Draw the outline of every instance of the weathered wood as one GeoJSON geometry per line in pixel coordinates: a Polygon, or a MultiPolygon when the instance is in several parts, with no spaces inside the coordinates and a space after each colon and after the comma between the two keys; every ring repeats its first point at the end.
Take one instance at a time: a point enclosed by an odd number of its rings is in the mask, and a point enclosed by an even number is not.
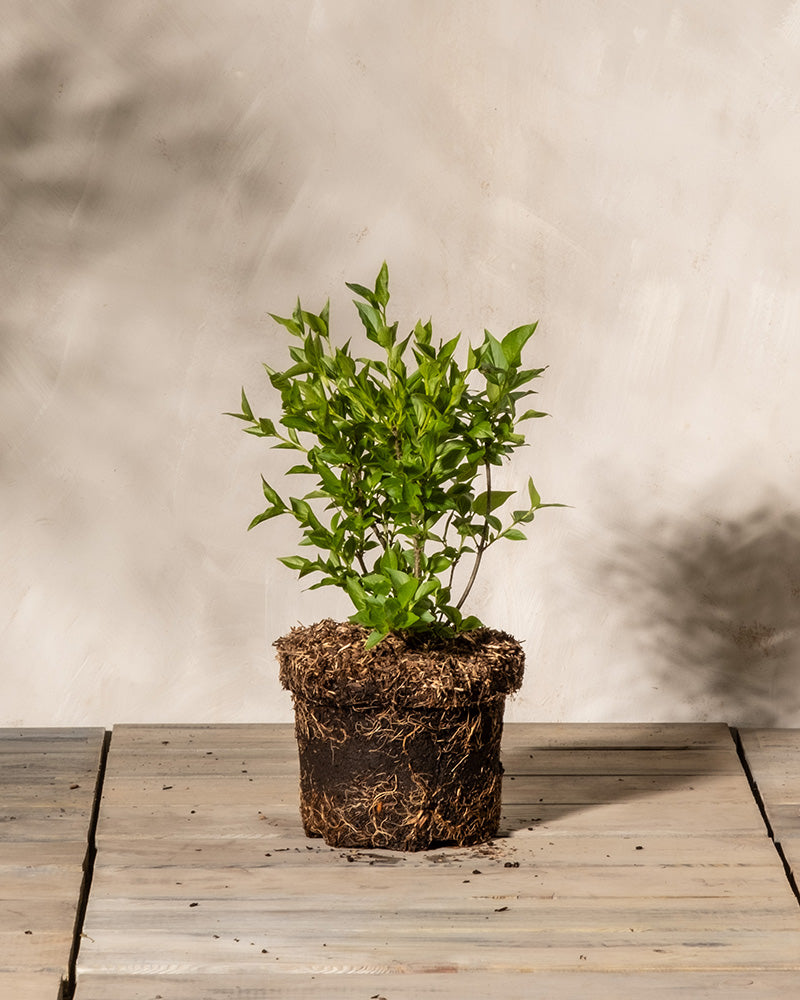
{"type": "Polygon", "coordinates": [[[740,730],[740,736],[747,763],[756,785],[775,840],[779,845],[794,875],[796,881],[800,881],[800,730],[778,729],[751,729],[740,730]]]}
{"type": "Polygon", "coordinates": [[[502,834],[493,844],[472,848],[446,848],[409,855],[384,851],[337,850],[303,837],[297,810],[297,767],[291,727],[120,727],[114,731],[98,832],[99,852],[78,965],[78,1000],[247,996],[404,997],[586,996],[599,997],[781,997],[800,971],[800,911],[752,797],[728,729],[719,725],[510,726],[503,741],[506,772],[502,834]]]}
{"type": "Polygon", "coordinates": [[[84,876],[90,826],[104,737],[103,729],[0,729],[0,971],[0,996],[16,1000],[54,1000],[67,973],[84,876]]]}
{"type": "Polygon", "coordinates": [[[670,723],[641,724],[595,723],[565,724],[560,723],[538,723],[533,726],[522,724],[507,725],[503,751],[510,752],[521,746],[534,746],[540,749],[667,749],[712,748],[732,749],[734,745],[729,728],[726,724],[670,723]]]}
{"type": "Polygon", "coordinates": [[[746,903],[749,911],[769,908],[782,917],[793,918],[797,903],[786,880],[776,880],[774,866],[754,867],[735,873],[724,867],[662,865],[526,867],[507,869],[499,862],[483,864],[479,875],[474,874],[475,860],[448,867],[432,866],[426,871],[383,865],[317,867],[309,874],[305,864],[242,869],[176,868],[149,870],[102,869],[96,873],[92,891],[92,913],[117,911],[119,921],[138,920],[137,913],[154,911],[166,906],[181,912],[184,900],[213,902],[224,910],[232,900],[242,913],[253,903],[258,913],[305,911],[332,907],[331,912],[354,913],[359,917],[375,911],[394,913],[394,895],[400,896],[400,913],[443,909],[455,912],[488,913],[486,900],[514,900],[518,907],[536,910],[534,918],[548,920],[551,913],[574,899],[594,910],[598,900],[602,908],[611,900],[625,900],[623,924],[630,909],[640,905],[669,907],[677,900],[689,910],[723,907],[727,914],[726,899],[746,903]],[[339,900],[345,877],[354,901],[339,900]],[[538,905],[541,900],[558,901],[544,910],[538,905]],[[120,894],[122,884],[128,892],[120,894]]]}
{"type": "MultiPolygon", "coordinates": [[[[432,865],[439,867],[486,860],[487,849],[450,849],[413,854],[328,848],[318,840],[308,840],[296,825],[277,839],[215,839],[175,837],[161,840],[156,854],[151,842],[119,839],[104,842],[102,853],[106,866],[125,868],[164,868],[200,865],[210,867],[233,867],[284,866],[379,865],[428,868],[432,865]]],[[[646,839],[635,835],[562,834],[555,838],[544,838],[540,830],[521,829],[495,841],[497,856],[512,862],[522,850],[532,863],[550,867],[601,864],[609,866],[630,864],[691,865],[702,867],[749,867],[775,864],[775,849],[763,832],[736,837],[648,835],[646,839]]]]}
{"type": "Polygon", "coordinates": [[[338,975],[334,972],[287,975],[271,968],[256,972],[239,971],[234,981],[227,975],[211,976],[205,973],[121,976],[114,974],[87,974],[82,978],[79,1000],[152,1000],[155,995],[167,1000],[261,1000],[272,997],[287,1000],[366,1000],[371,997],[392,1000],[402,997],[442,1000],[581,1000],[690,1000],[789,1000],[797,991],[796,972],[681,972],[673,970],[643,973],[597,973],[592,971],[548,973],[506,973],[500,978],[497,972],[476,972],[470,976],[466,994],[463,978],[455,972],[433,970],[422,974],[370,973],[365,971],[356,976],[338,975]]]}
{"type": "MultiPolygon", "coordinates": [[[[309,928],[289,926],[286,934],[243,929],[239,932],[222,927],[199,937],[168,928],[136,934],[130,929],[106,932],[106,958],[94,964],[95,972],[118,970],[120,975],[204,973],[234,978],[243,972],[276,968],[302,977],[329,972],[356,977],[366,972],[396,974],[392,997],[403,997],[403,976],[447,969],[461,977],[461,996],[470,996],[470,979],[474,973],[495,970],[500,991],[506,974],[588,970],[610,972],[643,971],[798,971],[797,932],[767,927],[762,931],[723,932],[661,929],[640,934],[584,929],[565,932],[546,930],[536,936],[500,927],[494,932],[473,922],[460,934],[432,935],[428,926],[399,935],[391,926],[392,940],[379,938],[381,929],[372,927],[343,941],[335,931],[309,934],[309,928]]],[[[83,1000],[79,979],[77,1000],[83,1000]]],[[[330,913],[324,918],[333,924],[330,913]]]]}
{"type": "Polygon", "coordinates": [[[4,971],[0,969],[0,996],[5,1000],[59,1000],[62,986],[61,976],[55,972],[43,972],[33,973],[4,971]]]}
{"type": "Polygon", "coordinates": [[[741,768],[734,748],[718,747],[696,749],[668,748],[638,750],[634,748],[612,748],[542,749],[530,744],[503,753],[503,762],[507,771],[518,776],[529,775],[703,775],[711,773],[740,774],[741,768]]]}

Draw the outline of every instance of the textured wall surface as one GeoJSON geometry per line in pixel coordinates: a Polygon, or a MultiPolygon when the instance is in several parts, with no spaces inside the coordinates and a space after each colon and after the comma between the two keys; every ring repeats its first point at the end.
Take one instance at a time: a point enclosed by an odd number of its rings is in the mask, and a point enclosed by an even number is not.
{"type": "Polygon", "coordinates": [[[553,417],[527,425],[531,445],[504,475],[515,486],[532,473],[542,495],[573,506],[540,514],[527,542],[492,551],[471,610],[526,641],[529,675],[509,717],[522,720],[703,720],[800,725],[800,513],[797,506],[800,375],[800,4],[789,0],[613,3],[509,0],[453,3],[310,0],[136,0],[6,1],[0,45],[1,326],[0,331],[0,725],[105,724],[117,722],[285,720],[291,703],[278,686],[270,642],[293,624],[347,613],[347,603],[332,590],[307,593],[275,557],[291,551],[291,531],[277,522],[244,532],[261,503],[259,473],[280,474],[281,457],[221,413],[236,407],[241,384],[266,416],[272,397],[259,363],[281,359],[286,339],[265,314],[290,310],[298,292],[313,309],[331,297],[334,326],[344,337],[359,328],[343,281],[370,282],[385,257],[391,269],[394,315],[405,326],[432,316],[439,335],[497,333],[539,318],[531,361],[549,367],[537,403],[553,417]]]}

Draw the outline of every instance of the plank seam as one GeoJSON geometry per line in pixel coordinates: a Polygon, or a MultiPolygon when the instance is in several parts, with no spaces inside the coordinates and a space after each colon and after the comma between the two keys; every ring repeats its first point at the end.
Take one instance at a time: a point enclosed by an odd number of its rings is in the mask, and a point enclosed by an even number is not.
{"type": "Polygon", "coordinates": [[[737,728],[731,726],[731,732],[734,740],[741,765],[750,786],[751,792],[761,814],[768,835],[782,863],[787,881],[800,905],[800,891],[791,866],[779,841],[776,840],[772,826],[769,819],[765,803],[759,789],[749,764],[741,734],[737,728]]]}
{"type": "Polygon", "coordinates": [[[76,918],[66,980],[62,984],[58,1000],[73,1000],[76,988],[76,970],[77,962],[97,855],[96,834],[112,731],[105,730],[100,752],[97,776],[87,838],[87,848],[84,864],[84,871],[76,913],[76,918]]]}

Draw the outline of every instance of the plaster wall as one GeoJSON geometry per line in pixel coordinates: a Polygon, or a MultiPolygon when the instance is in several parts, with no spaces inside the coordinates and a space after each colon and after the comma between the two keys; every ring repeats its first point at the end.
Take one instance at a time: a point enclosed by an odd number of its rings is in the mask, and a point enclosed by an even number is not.
{"type": "Polygon", "coordinates": [[[344,280],[369,282],[388,259],[394,316],[405,326],[431,316],[441,337],[540,321],[530,359],[549,368],[536,401],[553,416],[527,425],[531,445],[504,474],[513,486],[532,474],[543,496],[573,506],[539,515],[529,541],[491,552],[471,610],[525,640],[529,673],[508,717],[518,720],[706,720],[800,726],[800,515],[797,504],[800,377],[800,3],[791,0],[609,3],[574,0],[437,2],[142,0],[126,3],[6,0],[0,56],[0,207],[2,211],[0,373],[0,725],[110,724],[143,721],[280,721],[290,718],[290,699],[279,689],[270,642],[293,624],[349,613],[333,590],[309,592],[275,558],[292,550],[291,529],[279,522],[244,532],[261,505],[259,474],[279,475],[282,458],[221,413],[236,408],[242,383],[265,416],[275,405],[259,363],[280,361],[286,340],[266,313],[290,311],[298,292],[312,308],[331,298],[334,327],[345,337],[359,329],[344,280]]]}

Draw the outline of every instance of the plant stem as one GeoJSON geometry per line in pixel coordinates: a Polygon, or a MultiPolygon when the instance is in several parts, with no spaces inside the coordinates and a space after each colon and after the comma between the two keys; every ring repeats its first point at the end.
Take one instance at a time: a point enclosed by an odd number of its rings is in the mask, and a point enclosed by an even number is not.
{"type": "Polygon", "coordinates": [[[476,553],[476,557],[470,577],[463,593],[456,606],[457,610],[461,608],[471,590],[478,573],[483,553],[487,546],[489,530],[489,519],[491,508],[492,491],[491,476],[491,467],[487,458],[485,463],[487,489],[486,498],[486,514],[483,529],[476,553]]]}
{"type": "MultiPolygon", "coordinates": [[[[414,576],[419,580],[422,569],[422,552],[423,544],[418,534],[414,539],[414,576]]],[[[415,522],[413,526],[419,530],[419,522],[415,522]]]]}

